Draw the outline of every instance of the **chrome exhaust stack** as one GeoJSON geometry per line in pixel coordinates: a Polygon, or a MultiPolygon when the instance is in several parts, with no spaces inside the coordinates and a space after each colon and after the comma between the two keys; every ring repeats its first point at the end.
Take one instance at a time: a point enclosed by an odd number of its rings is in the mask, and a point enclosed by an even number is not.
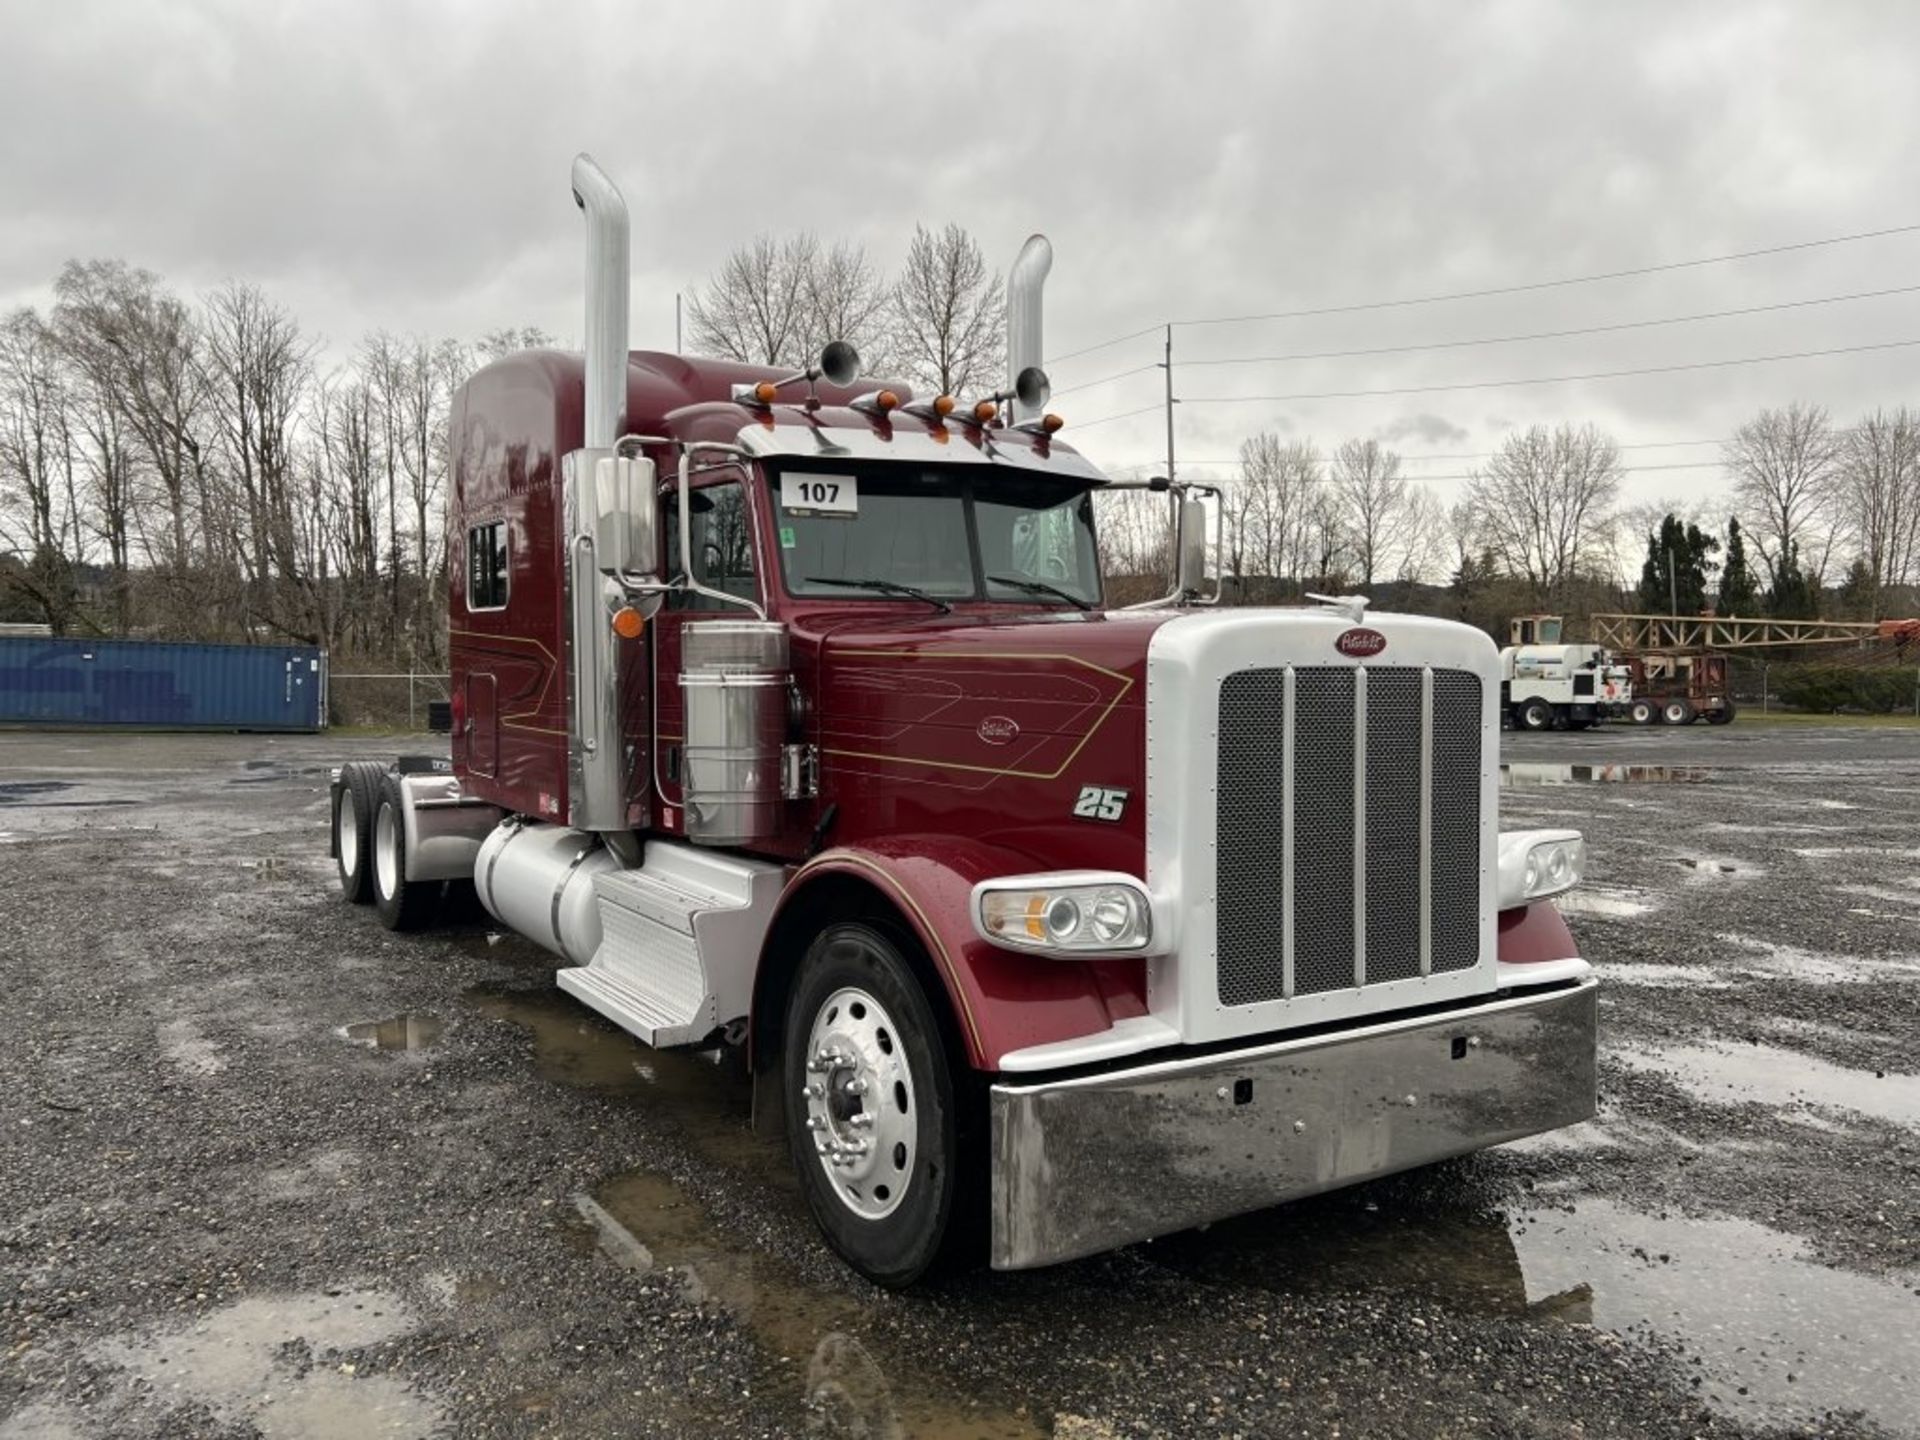
{"type": "Polygon", "coordinates": [[[651,549],[652,464],[644,459],[616,456],[614,446],[627,430],[628,331],[630,240],[628,210],[616,185],[584,152],[572,162],[572,193],[587,222],[582,447],[562,459],[563,514],[568,544],[564,564],[570,635],[566,658],[568,681],[568,823],[579,830],[611,835],[631,830],[640,819],[630,808],[628,775],[650,771],[628,754],[620,705],[619,652],[609,618],[627,599],[619,573],[632,564],[651,570],[654,558],[630,552],[651,549]]]}
{"type": "Polygon", "coordinates": [[[585,152],[576,156],[572,168],[572,193],[587,222],[586,272],[584,438],[584,448],[610,450],[626,429],[630,263],[630,234],[628,210],[617,186],[585,152]]]}
{"type": "Polygon", "coordinates": [[[1021,390],[1021,376],[1026,369],[1041,367],[1044,357],[1042,291],[1053,261],[1052,245],[1043,234],[1033,234],[1027,239],[1009,272],[1007,284],[1007,389],[1016,396],[1012,404],[1013,420],[1017,424],[1039,419],[1046,400],[1044,393],[1034,402],[1021,390]]]}

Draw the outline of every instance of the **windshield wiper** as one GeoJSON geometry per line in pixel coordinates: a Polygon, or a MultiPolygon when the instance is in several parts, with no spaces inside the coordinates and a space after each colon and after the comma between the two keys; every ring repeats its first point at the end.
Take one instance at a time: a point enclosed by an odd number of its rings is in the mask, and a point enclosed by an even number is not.
{"type": "Polygon", "coordinates": [[[882,579],[854,579],[812,576],[806,576],[802,583],[865,589],[887,595],[918,600],[931,605],[942,614],[952,614],[952,605],[916,587],[882,579]]]}
{"type": "Polygon", "coordinates": [[[998,575],[990,575],[986,577],[990,582],[1004,585],[1034,594],[1050,595],[1068,602],[1083,611],[1089,611],[1094,608],[1093,603],[1049,583],[1024,578],[998,575]]]}

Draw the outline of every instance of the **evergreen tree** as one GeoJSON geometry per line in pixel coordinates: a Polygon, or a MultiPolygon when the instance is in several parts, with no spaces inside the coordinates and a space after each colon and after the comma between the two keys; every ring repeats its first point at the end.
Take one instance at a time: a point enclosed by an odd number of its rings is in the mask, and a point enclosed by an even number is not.
{"type": "Polygon", "coordinates": [[[1727,530],[1726,557],[1721,576],[1717,608],[1719,614],[1730,616],[1751,615],[1755,612],[1759,598],[1755,579],[1748,566],[1742,531],[1737,518],[1730,517],[1727,530]]]}
{"type": "Polygon", "coordinates": [[[1838,591],[1837,599],[1841,617],[1851,619],[1874,619],[1877,586],[1871,567],[1864,557],[1854,559],[1838,591]]]}
{"type": "Polygon", "coordinates": [[[1797,542],[1789,541],[1773,568],[1772,581],[1766,597],[1768,613],[1776,618],[1795,619],[1818,619],[1818,594],[1812,581],[1801,567],[1797,542]]]}
{"type": "Polygon", "coordinates": [[[1684,524],[1671,514],[1665,516],[1658,531],[1649,533],[1647,554],[1639,587],[1639,602],[1643,610],[1654,613],[1668,613],[1670,607],[1678,606],[1672,613],[1684,615],[1697,614],[1705,610],[1709,575],[1716,567],[1710,557],[1720,549],[1719,539],[1691,524],[1684,524]]]}

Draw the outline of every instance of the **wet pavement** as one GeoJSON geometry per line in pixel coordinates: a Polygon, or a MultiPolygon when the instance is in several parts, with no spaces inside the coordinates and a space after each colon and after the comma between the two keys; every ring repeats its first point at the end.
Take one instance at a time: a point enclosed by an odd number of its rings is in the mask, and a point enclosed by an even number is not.
{"type": "Polygon", "coordinates": [[[0,1203],[0,1436],[613,1436],[1920,1435],[1920,731],[1743,731],[1506,736],[1502,823],[1583,828],[1592,878],[1567,911],[1605,981],[1601,1116],[1571,1131],[1043,1272],[974,1275],[898,1296],[854,1280],[816,1240],[780,1145],[749,1128],[747,1078],[730,1052],[653,1053],[554,990],[547,956],[470,918],[422,937],[394,937],[337,900],[324,832],[326,766],[395,745],[321,738],[0,736],[0,1203]]]}

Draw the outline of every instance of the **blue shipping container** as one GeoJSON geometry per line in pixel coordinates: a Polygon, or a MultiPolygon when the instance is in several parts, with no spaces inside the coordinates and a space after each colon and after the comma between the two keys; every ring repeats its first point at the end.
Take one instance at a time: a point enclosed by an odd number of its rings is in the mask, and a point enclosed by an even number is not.
{"type": "Polygon", "coordinates": [[[0,725],[115,726],[167,729],[318,731],[324,727],[325,651],[302,646],[258,646],[20,637],[0,637],[0,725]]]}

